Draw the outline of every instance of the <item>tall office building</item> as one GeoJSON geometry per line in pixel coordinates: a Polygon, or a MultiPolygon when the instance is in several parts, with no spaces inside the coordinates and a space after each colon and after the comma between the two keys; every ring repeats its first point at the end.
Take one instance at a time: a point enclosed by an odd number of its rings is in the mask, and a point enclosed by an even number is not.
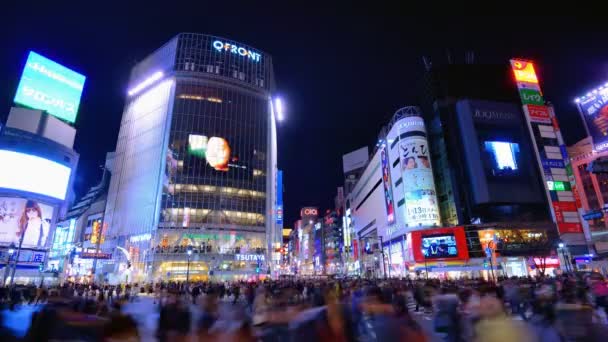
{"type": "Polygon", "coordinates": [[[110,186],[104,221],[108,226],[108,237],[125,252],[116,252],[114,257],[118,264],[116,271],[129,279],[155,280],[162,279],[185,280],[187,273],[191,281],[208,278],[239,279],[258,277],[267,270],[268,251],[275,238],[276,221],[274,217],[276,202],[276,130],[272,102],[274,83],[271,56],[249,46],[224,38],[201,34],[181,33],[136,65],[130,75],[129,88],[116,149],[115,169],[110,186]]]}

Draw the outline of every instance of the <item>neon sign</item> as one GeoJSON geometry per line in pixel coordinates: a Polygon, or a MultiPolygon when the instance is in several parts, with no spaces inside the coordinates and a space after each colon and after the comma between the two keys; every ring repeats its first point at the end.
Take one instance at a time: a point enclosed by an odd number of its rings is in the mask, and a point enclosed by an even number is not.
{"type": "Polygon", "coordinates": [[[525,61],[519,60],[512,60],[512,67],[516,81],[521,82],[532,83],[537,84],[539,83],[537,77],[534,67],[533,63],[525,61]]]}
{"type": "Polygon", "coordinates": [[[248,49],[232,44],[220,41],[221,40],[214,40],[212,46],[219,52],[225,51],[240,55],[241,56],[246,57],[256,62],[260,62],[261,58],[261,55],[248,49]]]}

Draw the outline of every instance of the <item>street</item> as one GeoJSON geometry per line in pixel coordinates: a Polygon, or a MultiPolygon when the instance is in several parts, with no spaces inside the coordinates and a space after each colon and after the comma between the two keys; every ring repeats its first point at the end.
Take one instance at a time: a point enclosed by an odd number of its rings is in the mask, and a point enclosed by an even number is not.
{"type": "MultiPolygon", "coordinates": [[[[128,303],[123,308],[124,313],[128,314],[136,320],[138,324],[139,331],[142,341],[151,341],[155,340],[155,335],[159,317],[158,304],[154,304],[153,298],[148,296],[142,296],[137,298],[134,302],[128,303]]],[[[18,337],[24,336],[31,322],[31,317],[34,312],[40,309],[43,305],[19,305],[15,311],[4,310],[2,313],[4,325],[8,328],[18,337]]],[[[432,316],[428,313],[414,313],[414,307],[410,307],[413,316],[421,326],[431,341],[441,341],[440,337],[433,332],[432,323],[432,316]]],[[[220,302],[220,313],[221,317],[231,317],[236,310],[232,304],[231,300],[225,300],[220,302]]],[[[198,305],[190,305],[192,316],[192,327],[194,328],[200,314],[200,309],[198,305]]],[[[236,305],[243,305],[241,303],[236,305]]]]}

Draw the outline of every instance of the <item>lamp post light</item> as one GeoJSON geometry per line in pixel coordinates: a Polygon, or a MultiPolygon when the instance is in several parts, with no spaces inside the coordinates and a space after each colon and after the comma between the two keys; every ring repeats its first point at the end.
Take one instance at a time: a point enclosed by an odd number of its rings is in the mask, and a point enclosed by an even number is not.
{"type": "Polygon", "coordinates": [[[427,261],[427,257],[425,253],[424,248],[421,251],[424,259],[425,271],[425,277],[428,282],[428,270],[427,261]]]}
{"type": "Polygon", "coordinates": [[[566,246],[565,243],[561,242],[559,242],[558,245],[558,253],[561,254],[564,264],[566,272],[569,273],[570,271],[569,262],[568,262],[565,250],[566,246]]]}
{"type": "Polygon", "coordinates": [[[186,289],[188,288],[189,282],[189,275],[190,259],[193,251],[192,246],[188,246],[187,249],[187,265],[186,282],[186,289]]]}
{"type": "Polygon", "coordinates": [[[10,267],[10,263],[13,253],[14,255],[15,250],[15,246],[13,243],[9,246],[8,251],[8,255],[6,260],[4,276],[3,281],[3,285],[7,284],[6,283],[6,279],[7,279],[10,267]]]}

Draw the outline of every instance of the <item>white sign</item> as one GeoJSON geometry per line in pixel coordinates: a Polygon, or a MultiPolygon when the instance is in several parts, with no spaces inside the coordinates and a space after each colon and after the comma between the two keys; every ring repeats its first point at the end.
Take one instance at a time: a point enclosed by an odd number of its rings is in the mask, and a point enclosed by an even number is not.
{"type": "Polygon", "coordinates": [[[262,254],[236,254],[235,256],[235,260],[238,261],[265,261],[265,256],[262,254]]]}
{"type": "Polygon", "coordinates": [[[217,40],[215,40],[212,44],[215,49],[219,52],[224,51],[229,52],[240,55],[244,57],[247,57],[255,62],[259,62],[262,56],[258,53],[237,45],[224,42],[217,40]]]}
{"type": "Polygon", "coordinates": [[[151,234],[149,233],[144,233],[146,234],[142,234],[131,236],[128,240],[132,243],[144,241],[150,240],[151,238],[151,234]]]}

